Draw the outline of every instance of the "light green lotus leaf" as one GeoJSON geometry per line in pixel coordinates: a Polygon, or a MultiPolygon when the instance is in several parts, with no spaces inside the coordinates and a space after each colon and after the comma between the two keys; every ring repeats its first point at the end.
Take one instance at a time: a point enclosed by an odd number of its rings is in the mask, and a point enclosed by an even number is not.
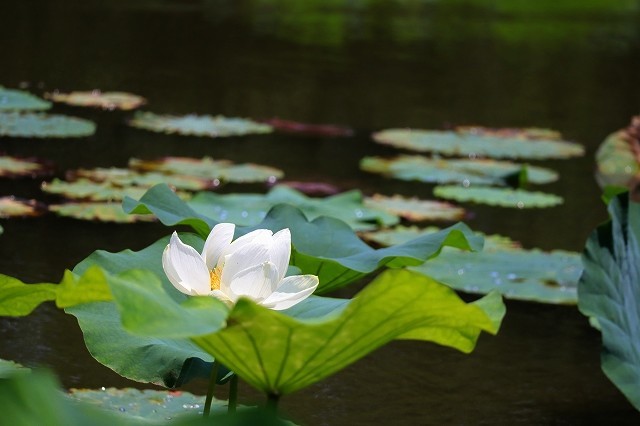
{"type": "Polygon", "coordinates": [[[589,235],[583,257],[585,271],[580,280],[578,288],[578,305],[581,312],[598,323],[602,334],[602,344],[601,361],[603,371],[628,399],[636,409],[640,409],[640,333],[640,203],[631,201],[627,193],[616,196],[610,202],[608,208],[611,220],[600,226],[589,235]]]}
{"type": "Polygon", "coordinates": [[[160,115],[149,112],[138,112],[129,123],[131,126],[152,131],[173,134],[213,137],[222,137],[269,133],[273,131],[272,127],[268,125],[259,123],[248,119],[238,118],[230,118],[221,116],[199,115],[192,114],[183,116],[160,115]]]}
{"type": "Polygon", "coordinates": [[[628,128],[617,131],[609,135],[599,147],[596,153],[596,157],[597,171],[596,176],[599,184],[603,187],[607,186],[634,187],[640,182],[640,116],[633,118],[631,125],[628,128]]]}
{"type": "Polygon", "coordinates": [[[3,88],[5,87],[0,86],[0,112],[5,111],[41,111],[51,108],[51,103],[41,99],[25,91],[3,88]]]}
{"type": "Polygon", "coordinates": [[[584,155],[584,148],[579,144],[553,139],[542,139],[523,137],[519,135],[512,136],[507,132],[504,137],[499,131],[492,134],[465,131],[435,131],[415,129],[389,129],[374,133],[373,137],[376,142],[415,151],[440,153],[446,155],[471,156],[477,156],[495,158],[518,158],[535,159],[568,158],[584,155]]]}
{"type": "Polygon", "coordinates": [[[20,177],[24,176],[33,177],[49,173],[51,168],[46,167],[42,162],[32,159],[12,157],[13,156],[0,155],[0,177],[20,177]]]}
{"type": "Polygon", "coordinates": [[[59,102],[74,106],[102,108],[108,110],[132,110],[138,108],[146,103],[146,99],[140,96],[124,92],[103,92],[99,90],[91,91],[75,91],[68,93],[61,93],[57,91],[45,94],[45,98],[49,99],[55,102],[59,102]]]}
{"type": "Polygon", "coordinates": [[[0,136],[34,138],[58,138],[81,137],[89,136],[95,133],[95,124],[89,120],[78,118],[59,115],[50,115],[39,113],[32,113],[0,112],[0,136]]]}
{"type": "MultiPolygon", "coordinates": [[[[82,178],[71,182],[64,181],[56,178],[52,181],[43,183],[41,189],[45,192],[53,194],[57,194],[72,199],[79,199],[93,201],[118,201],[124,199],[125,196],[136,198],[142,196],[149,188],[145,187],[135,186],[118,187],[106,182],[95,182],[91,180],[82,178]]],[[[188,194],[180,191],[178,194],[181,198],[189,198],[188,194]]]]}
{"type": "Polygon", "coordinates": [[[506,184],[505,180],[512,175],[516,175],[526,168],[528,181],[537,184],[544,184],[558,180],[558,174],[550,169],[505,161],[499,161],[487,159],[464,160],[456,159],[434,159],[421,156],[399,156],[392,159],[386,159],[378,157],[366,157],[361,160],[360,166],[363,170],[381,174],[404,180],[415,180],[430,183],[456,183],[498,185],[506,184]]]}
{"type": "Polygon", "coordinates": [[[0,359],[0,379],[1,379],[13,376],[17,374],[21,374],[30,372],[31,370],[17,363],[8,360],[0,359]]]}
{"type": "Polygon", "coordinates": [[[0,218],[19,217],[38,216],[46,212],[47,208],[42,204],[34,200],[26,200],[17,198],[13,196],[6,196],[4,197],[0,197],[0,218]]]}
{"type": "MultiPolygon", "coordinates": [[[[390,246],[407,243],[411,240],[441,231],[443,229],[433,226],[424,228],[420,228],[416,226],[405,226],[399,225],[392,228],[373,231],[368,231],[360,234],[364,239],[382,246],[390,246]]],[[[520,243],[506,236],[496,234],[488,235],[478,232],[474,232],[474,234],[484,239],[484,251],[489,250],[513,250],[521,248],[520,243]]]]}
{"type": "Polygon", "coordinates": [[[37,306],[46,301],[53,301],[56,297],[56,285],[48,283],[34,284],[26,284],[16,278],[11,277],[4,275],[0,275],[0,316],[25,316],[31,313],[37,306]]]}
{"type": "Polygon", "coordinates": [[[563,203],[563,198],[559,196],[551,194],[539,192],[534,192],[518,189],[497,188],[476,186],[468,187],[450,185],[446,186],[436,186],[434,189],[434,195],[441,198],[450,199],[460,202],[472,202],[476,203],[502,207],[523,209],[526,208],[544,208],[556,206],[563,203]]]}
{"type": "Polygon", "coordinates": [[[128,162],[131,168],[143,171],[156,171],[164,173],[199,177],[213,181],[246,183],[253,182],[274,182],[278,179],[282,178],[284,174],[281,170],[266,166],[248,163],[246,164],[235,164],[227,160],[214,160],[208,156],[201,159],[182,157],[165,157],[160,159],[147,161],[133,158],[128,162]]]}
{"type": "Polygon", "coordinates": [[[127,214],[122,208],[121,203],[103,202],[81,202],[73,203],[69,203],[49,205],[49,210],[62,217],[68,217],[81,220],[105,222],[124,223],[149,222],[157,220],[148,215],[127,214]]]}
{"type": "MultiPolygon", "coordinates": [[[[226,327],[211,334],[200,335],[194,332],[198,324],[183,324],[183,333],[254,387],[271,395],[284,395],[306,387],[321,380],[363,357],[393,339],[406,339],[430,341],[468,353],[473,350],[481,331],[496,334],[506,309],[496,292],[472,304],[465,304],[453,291],[431,279],[402,269],[385,271],[339,311],[320,318],[298,319],[287,316],[287,311],[279,312],[264,308],[247,299],[240,299],[229,313],[226,327]]],[[[136,286],[145,285],[138,281],[132,281],[113,294],[124,316],[131,300],[141,296],[136,286]]],[[[155,309],[143,309],[138,315],[139,324],[153,324],[163,311],[155,309]]],[[[155,330],[144,325],[148,337],[164,332],[159,328],[155,330]]],[[[181,305],[184,309],[183,318],[189,318],[191,308],[181,305]]],[[[131,324],[139,333],[140,327],[131,324]]],[[[139,305],[145,305],[144,300],[140,299],[139,305]]]]}
{"type": "MultiPolygon", "coordinates": [[[[548,253],[537,249],[529,250],[522,249],[519,243],[500,235],[485,235],[477,233],[485,238],[485,248],[479,252],[466,252],[451,248],[446,248],[435,258],[422,265],[415,266],[410,269],[431,277],[457,290],[473,293],[485,294],[491,291],[498,291],[508,298],[546,303],[575,304],[577,300],[577,283],[582,271],[582,264],[578,253],[557,250],[548,253]]],[[[400,244],[423,235],[427,235],[440,230],[434,227],[422,229],[415,227],[397,227],[393,229],[367,233],[362,236],[381,245],[400,244]]]]}
{"type": "Polygon", "coordinates": [[[73,172],[73,175],[99,182],[106,182],[113,186],[122,187],[143,187],[148,188],[161,183],[165,183],[175,189],[189,191],[198,191],[212,188],[214,186],[213,182],[199,177],[184,175],[172,175],[155,172],[143,173],[128,169],[120,168],[98,168],[94,169],[80,169],[73,172]]]}
{"type": "Polygon", "coordinates": [[[303,211],[306,217],[311,220],[321,216],[329,216],[342,220],[355,230],[362,230],[373,229],[379,226],[391,226],[399,221],[397,216],[376,208],[368,207],[364,204],[362,194],[358,191],[351,191],[325,198],[315,198],[309,197],[294,189],[280,185],[272,188],[266,195],[258,194],[217,194],[209,192],[202,192],[197,194],[187,203],[194,211],[219,222],[231,222],[244,226],[256,225],[264,219],[271,208],[278,204],[288,204],[294,206],[303,211]]]}
{"type": "Polygon", "coordinates": [[[460,220],[464,217],[465,211],[463,208],[455,206],[449,203],[430,200],[422,200],[415,198],[407,198],[400,195],[387,196],[375,194],[371,197],[364,198],[364,205],[369,208],[384,211],[411,221],[455,221],[460,220]]]}

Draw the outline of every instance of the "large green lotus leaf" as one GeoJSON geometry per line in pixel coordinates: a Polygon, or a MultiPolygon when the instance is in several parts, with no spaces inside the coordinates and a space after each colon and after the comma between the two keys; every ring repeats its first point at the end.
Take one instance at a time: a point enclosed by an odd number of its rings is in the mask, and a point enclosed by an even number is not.
{"type": "Polygon", "coordinates": [[[20,177],[24,176],[33,177],[49,173],[51,168],[45,166],[42,162],[35,160],[2,155],[0,158],[0,177],[20,177]]]}
{"type": "Polygon", "coordinates": [[[385,226],[393,225],[398,222],[397,216],[378,209],[366,207],[363,201],[362,194],[358,191],[351,191],[324,198],[314,198],[308,197],[302,193],[286,186],[275,186],[266,195],[258,194],[228,194],[222,195],[209,192],[198,193],[194,198],[187,203],[194,211],[220,222],[231,222],[243,226],[255,225],[261,222],[266,216],[268,211],[277,204],[289,204],[302,210],[307,218],[312,219],[321,216],[328,216],[340,219],[346,223],[354,230],[365,230],[375,228],[380,225],[385,226]]]}
{"type": "Polygon", "coordinates": [[[148,222],[156,220],[153,216],[130,214],[125,213],[120,203],[100,202],[79,202],[77,203],[68,203],[52,205],[48,206],[50,210],[59,216],[72,218],[82,220],[106,222],[123,223],[148,222]]]}
{"type": "MultiPolygon", "coordinates": [[[[291,263],[304,273],[318,275],[321,282],[316,293],[325,293],[347,285],[384,266],[399,267],[421,264],[428,259],[437,255],[443,246],[447,245],[463,249],[478,250],[482,245],[481,239],[474,236],[465,224],[458,224],[434,234],[421,237],[398,246],[375,250],[362,241],[346,223],[331,217],[321,216],[309,222],[303,212],[292,206],[284,204],[273,207],[261,223],[252,227],[239,228],[238,234],[243,234],[257,228],[266,228],[275,232],[286,227],[291,230],[293,247],[291,263]]],[[[206,237],[216,221],[198,213],[177,197],[165,186],[156,186],[147,192],[144,197],[137,202],[131,199],[125,200],[124,207],[126,211],[136,213],[154,213],[164,225],[184,224],[192,226],[202,237],[206,237]]]]}
{"type": "Polygon", "coordinates": [[[258,134],[269,133],[273,130],[271,126],[259,123],[251,120],[239,118],[230,118],[221,116],[199,115],[171,116],[173,115],[160,115],[149,112],[137,112],[129,124],[134,127],[162,133],[214,137],[222,137],[243,135],[250,134],[258,134]]]}
{"type": "Polygon", "coordinates": [[[463,219],[465,212],[463,208],[455,206],[449,203],[430,200],[422,200],[415,198],[407,198],[400,195],[395,195],[390,197],[378,194],[375,194],[371,197],[366,197],[364,201],[364,205],[372,209],[385,211],[391,214],[399,216],[410,221],[454,221],[463,219]]]}
{"type": "Polygon", "coordinates": [[[0,275],[0,316],[25,316],[31,313],[37,306],[46,301],[53,301],[56,297],[56,285],[47,283],[35,284],[26,284],[15,278],[4,275],[0,275]]]}
{"type": "MultiPolygon", "coordinates": [[[[195,377],[208,377],[213,358],[188,339],[156,338],[146,338],[130,334],[122,328],[120,315],[114,303],[110,302],[98,302],[79,305],[65,310],[76,317],[83,332],[86,346],[94,358],[123,376],[137,381],[154,383],[170,387],[180,386],[195,377]]],[[[75,274],[82,275],[92,266],[99,266],[109,275],[115,276],[128,270],[143,268],[153,273],[162,283],[167,294],[179,302],[185,301],[186,297],[174,289],[166,278],[161,265],[162,252],[169,241],[167,237],[138,252],[128,250],[118,253],[96,251],[73,269],[75,274]]],[[[181,236],[182,240],[200,250],[204,242],[199,238],[189,234],[181,236]]]]}
{"type": "Polygon", "coordinates": [[[95,131],[96,125],[92,122],[84,119],[59,115],[49,115],[38,113],[30,113],[0,112],[0,136],[34,138],[55,138],[84,137],[92,135],[95,131]]]}
{"type": "MultiPolygon", "coordinates": [[[[577,300],[577,285],[582,269],[582,264],[578,253],[559,251],[545,252],[537,249],[529,250],[522,249],[519,243],[500,235],[477,234],[484,237],[485,245],[482,252],[466,252],[446,247],[438,256],[424,264],[409,268],[431,277],[455,289],[471,293],[485,294],[495,290],[500,292],[507,298],[550,303],[575,304],[577,300]]],[[[393,229],[367,233],[364,237],[379,244],[386,245],[400,244],[417,237],[439,231],[438,228],[397,227],[393,229]]]]}
{"type": "Polygon", "coordinates": [[[602,368],[606,375],[622,392],[636,408],[640,410],[640,324],[640,203],[630,201],[628,194],[621,194],[610,201],[608,209],[612,220],[597,228],[589,237],[583,255],[584,271],[578,286],[578,306],[583,314],[597,320],[601,330],[603,347],[601,356],[602,368]]]}
{"type": "Polygon", "coordinates": [[[399,156],[392,159],[386,159],[378,157],[366,157],[361,160],[360,165],[361,169],[371,172],[378,173],[404,180],[415,180],[430,183],[455,183],[495,185],[505,185],[507,177],[520,173],[522,169],[526,168],[528,181],[532,183],[541,184],[552,182],[558,180],[558,174],[550,169],[505,161],[499,161],[487,159],[464,160],[458,159],[449,160],[437,158],[433,159],[420,156],[399,156]]]}
{"type": "Polygon", "coordinates": [[[179,190],[194,191],[198,191],[212,188],[214,186],[212,182],[208,180],[194,176],[184,175],[171,175],[163,173],[153,172],[141,173],[133,170],[121,168],[98,168],[94,169],[80,169],[73,172],[74,175],[89,179],[98,182],[107,182],[113,186],[122,187],[128,187],[132,186],[149,188],[161,183],[165,183],[170,186],[179,190]]]}
{"type": "Polygon", "coordinates": [[[374,140],[380,143],[410,150],[441,153],[446,155],[479,156],[495,158],[518,158],[535,159],[566,158],[584,155],[584,148],[579,144],[553,139],[542,139],[521,137],[520,135],[512,136],[507,133],[505,137],[499,133],[489,134],[464,131],[435,131],[412,129],[388,129],[373,134],[374,140]]]}
{"type": "Polygon", "coordinates": [[[113,110],[117,109],[124,110],[132,110],[138,108],[146,103],[146,99],[140,96],[125,92],[103,92],[99,90],[91,91],[75,91],[68,93],[61,93],[57,91],[45,94],[45,97],[55,102],[59,102],[74,106],[102,108],[100,109],[113,110]]]}
{"type": "Polygon", "coordinates": [[[193,176],[214,181],[245,183],[254,182],[274,182],[278,179],[283,177],[284,173],[280,170],[272,167],[248,163],[244,164],[234,164],[227,160],[214,160],[208,156],[201,159],[182,157],[166,157],[156,160],[150,160],[146,161],[133,158],[129,162],[129,166],[134,169],[145,171],[158,171],[163,173],[193,176]]]}
{"type": "Polygon", "coordinates": [[[18,217],[37,216],[46,212],[46,206],[34,200],[25,200],[17,198],[13,196],[6,196],[4,197],[0,197],[0,217],[4,218],[13,217],[18,217]]]}
{"type": "MultiPolygon", "coordinates": [[[[184,326],[183,333],[218,359],[254,387],[272,395],[284,395],[318,382],[394,339],[409,339],[430,341],[468,353],[473,350],[481,330],[496,334],[505,311],[500,296],[495,293],[475,303],[465,304],[453,291],[431,279],[408,270],[388,270],[373,281],[340,311],[322,318],[296,319],[283,313],[263,308],[247,299],[241,299],[230,312],[226,327],[215,333],[199,336],[191,330],[196,324],[184,326]]],[[[126,310],[125,303],[130,296],[124,291],[133,287],[126,285],[116,298],[121,309],[126,310]]],[[[164,314],[157,310],[146,310],[140,321],[153,322],[149,317],[164,314]]],[[[162,333],[162,329],[146,330],[151,335],[162,333]]],[[[189,316],[185,309],[184,318],[189,316]]]]}
{"type": "Polygon", "coordinates": [[[0,379],[6,378],[18,374],[27,373],[31,371],[31,370],[23,366],[12,361],[0,359],[0,379]]]}
{"type": "Polygon", "coordinates": [[[9,89],[0,86],[0,111],[39,111],[51,108],[51,103],[41,99],[25,91],[9,89]]]}
{"type": "Polygon", "coordinates": [[[602,187],[609,186],[614,186],[629,187],[636,184],[640,179],[640,153],[636,151],[640,146],[640,116],[633,118],[631,125],[628,128],[617,131],[609,135],[599,147],[596,153],[597,174],[598,182],[602,187]],[[634,143],[638,147],[634,149],[634,143]]]}
{"type": "Polygon", "coordinates": [[[497,188],[473,186],[469,187],[450,185],[434,187],[434,195],[442,198],[454,200],[460,202],[472,202],[476,203],[502,207],[523,209],[526,208],[544,208],[556,206],[563,203],[563,198],[557,195],[540,192],[533,192],[520,189],[497,188]]]}

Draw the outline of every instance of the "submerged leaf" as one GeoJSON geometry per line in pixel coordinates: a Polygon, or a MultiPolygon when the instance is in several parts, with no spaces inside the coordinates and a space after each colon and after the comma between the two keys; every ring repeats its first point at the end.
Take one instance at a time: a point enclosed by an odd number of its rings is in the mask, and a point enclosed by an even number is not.
{"type": "Polygon", "coordinates": [[[556,206],[563,203],[563,198],[556,195],[539,192],[531,192],[527,190],[484,187],[477,186],[471,187],[457,186],[451,185],[449,186],[436,186],[434,189],[434,195],[441,198],[450,199],[460,202],[472,202],[502,207],[523,209],[526,208],[544,208],[556,206]]]}
{"type": "Polygon", "coordinates": [[[596,319],[602,333],[602,351],[601,355],[602,369],[607,376],[623,393],[636,409],[640,410],[640,320],[640,203],[631,201],[628,194],[622,194],[611,200],[608,209],[611,217],[610,221],[598,227],[590,236],[587,242],[583,257],[585,271],[580,280],[578,288],[578,305],[581,312],[592,319],[596,319]]]}
{"type": "Polygon", "coordinates": [[[415,180],[430,183],[455,183],[497,185],[506,185],[506,179],[511,175],[518,174],[525,166],[528,174],[528,180],[532,183],[541,184],[553,182],[558,179],[558,174],[550,169],[505,161],[498,161],[486,159],[465,160],[457,159],[433,159],[420,156],[409,156],[405,155],[390,159],[386,159],[378,157],[364,157],[360,163],[360,168],[367,171],[381,174],[404,180],[415,180]]]}
{"type": "Polygon", "coordinates": [[[0,111],[41,111],[51,108],[51,103],[41,99],[25,91],[9,89],[0,86],[0,111]]]}
{"type": "Polygon", "coordinates": [[[546,139],[532,138],[527,135],[523,137],[519,134],[513,135],[509,132],[503,133],[495,130],[491,133],[470,131],[466,128],[462,128],[461,131],[434,131],[414,129],[389,129],[374,133],[373,137],[376,142],[410,150],[433,152],[449,155],[478,156],[497,158],[524,158],[533,159],[566,158],[584,155],[584,148],[579,144],[558,140],[554,138],[546,139]]]}
{"type": "Polygon", "coordinates": [[[455,206],[449,203],[429,200],[422,200],[415,198],[406,198],[399,195],[395,195],[390,197],[378,194],[375,194],[371,197],[365,198],[364,202],[365,206],[378,210],[382,210],[411,221],[452,221],[461,220],[464,216],[465,212],[463,208],[455,206]]]}
{"type": "Polygon", "coordinates": [[[214,181],[245,183],[254,182],[268,182],[272,183],[284,176],[284,173],[278,169],[266,166],[248,163],[244,164],[235,164],[227,160],[214,160],[208,156],[201,159],[182,157],[165,157],[157,160],[142,160],[133,158],[128,162],[131,168],[143,171],[156,171],[164,173],[189,176],[193,176],[214,181]]]}
{"type": "Polygon", "coordinates": [[[84,137],[92,135],[95,131],[96,125],[92,122],[84,119],[59,115],[48,115],[40,113],[18,113],[12,112],[6,113],[0,112],[0,136],[34,138],[55,138],[84,137]]]}
{"type": "Polygon", "coordinates": [[[285,120],[278,118],[272,118],[270,119],[261,120],[261,122],[270,125],[277,131],[289,133],[313,136],[340,137],[348,137],[353,136],[354,132],[353,129],[346,127],[327,124],[315,124],[303,123],[289,120],[285,120]]]}
{"type": "Polygon", "coordinates": [[[236,118],[229,118],[221,116],[199,115],[188,115],[182,116],[160,115],[149,112],[138,112],[129,123],[131,126],[152,131],[173,134],[213,137],[221,137],[236,136],[250,134],[260,134],[269,133],[273,130],[271,126],[253,121],[248,119],[236,118]]]}
{"type": "Polygon", "coordinates": [[[68,93],[61,93],[57,91],[45,94],[45,97],[55,102],[59,102],[74,106],[89,107],[95,107],[110,110],[118,109],[123,110],[130,110],[138,108],[146,103],[146,99],[140,96],[124,92],[103,92],[99,90],[91,91],[75,91],[68,93]]]}

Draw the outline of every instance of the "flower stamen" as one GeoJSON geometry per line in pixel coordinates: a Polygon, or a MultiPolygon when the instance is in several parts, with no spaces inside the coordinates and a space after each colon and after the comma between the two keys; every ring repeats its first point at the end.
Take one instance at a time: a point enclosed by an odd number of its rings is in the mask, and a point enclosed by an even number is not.
{"type": "Polygon", "coordinates": [[[219,290],[220,288],[221,278],[222,272],[222,268],[218,267],[217,267],[210,271],[210,282],[211,290],[219,290]]]}

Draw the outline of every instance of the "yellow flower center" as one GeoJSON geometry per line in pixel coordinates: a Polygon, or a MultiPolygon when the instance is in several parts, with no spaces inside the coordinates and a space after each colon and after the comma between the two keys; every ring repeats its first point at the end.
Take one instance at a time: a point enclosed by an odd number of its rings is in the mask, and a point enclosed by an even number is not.
{"type": "Polygon", "coordinates": [[[222,272],[222,268],[218,267],[217,267],[210,271],[210,280],[211,290],[218,290],[220,289],[220,285],[222,272]]]}

